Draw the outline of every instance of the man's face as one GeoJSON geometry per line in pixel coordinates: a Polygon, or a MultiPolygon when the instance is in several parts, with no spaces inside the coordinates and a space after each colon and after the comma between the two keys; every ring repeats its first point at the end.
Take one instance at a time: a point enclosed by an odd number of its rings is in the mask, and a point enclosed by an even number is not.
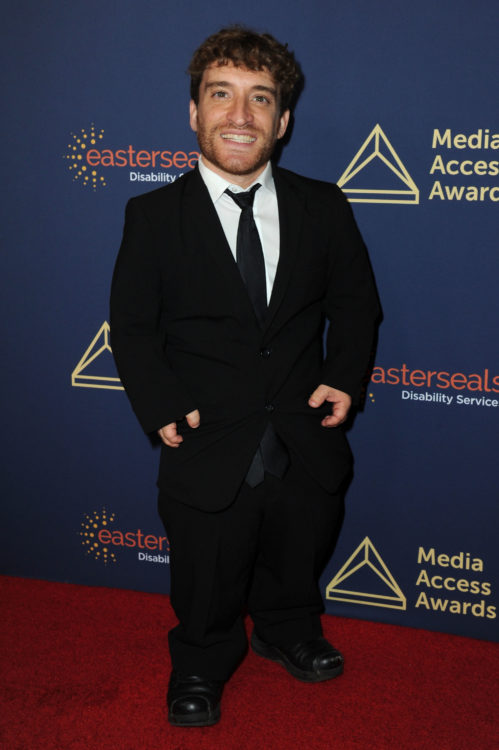
{"type": "Polygon", "coordinates": [[[199,101],[197,105],[191,100],[190,105],[190,126],[196,133],[204,161],[209,168],[230,181],[243,187],[248,186],[260,173],[272,154],[276,141],[284,135],[289,121],[289,109],[279,116],[278,90],[273,78],[267,70],[254,71],[228,64],[220,66],[214,63],[204,71],[199,91],[199,101]]]}

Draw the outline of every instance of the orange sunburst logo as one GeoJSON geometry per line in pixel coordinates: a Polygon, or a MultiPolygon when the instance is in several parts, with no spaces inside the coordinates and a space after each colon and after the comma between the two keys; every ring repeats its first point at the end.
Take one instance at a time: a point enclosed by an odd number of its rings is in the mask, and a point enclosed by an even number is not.
{"type": "Polygon", "coordinates": [[[71,139],[67,146],[67,150],[63,157],[67,162],[68,168],[73,177],[73,181],[77,181],[86,186],[91,187],[95,192],[98,187],[105,187],[107,184],[105,178],[100,174],[97,167],[88,165],[86,156],[87,151],[103,139],[104,129],[97,130],[92,122],[90,129],[82,128],[78,133],[71,133],[71,139]]]}
{"type": "Polygon", "coordinates": [[[115,553],[110,549],[108,544],[101,542],[99,538],[99,532],[104,529],[108,529],[110,524],[116,520],[116,515],[103,508],[101,511],[95,511],[91,514],[85,514],[81,526],[79,533],[81,539],[81,543],[85,549],[86,554],[105,563],[117,561],[115,553]]]}

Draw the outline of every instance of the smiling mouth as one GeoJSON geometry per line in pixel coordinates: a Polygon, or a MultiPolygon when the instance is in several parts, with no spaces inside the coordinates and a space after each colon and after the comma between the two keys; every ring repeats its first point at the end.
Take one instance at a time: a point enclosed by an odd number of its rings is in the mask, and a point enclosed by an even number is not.
{"type": "Polygon", "coordinates": [[[251,143],[255,142],[257,137],[246,134],[240,134],[228,133],[226,134],[221,134],[221,137],[226,140],[234,141],[240,143],[251,143]]]}

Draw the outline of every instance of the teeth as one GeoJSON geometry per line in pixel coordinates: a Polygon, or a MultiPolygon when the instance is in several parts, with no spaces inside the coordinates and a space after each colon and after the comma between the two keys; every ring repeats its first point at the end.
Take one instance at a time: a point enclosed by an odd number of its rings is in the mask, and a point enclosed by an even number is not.
{"type": "Polygon", "coordinates": [[[252,143],[257,139],[254,137],[249,135],[239,134],[221,134],[222,139],[233,140],[238,142],[247,143],[252,143]]]}

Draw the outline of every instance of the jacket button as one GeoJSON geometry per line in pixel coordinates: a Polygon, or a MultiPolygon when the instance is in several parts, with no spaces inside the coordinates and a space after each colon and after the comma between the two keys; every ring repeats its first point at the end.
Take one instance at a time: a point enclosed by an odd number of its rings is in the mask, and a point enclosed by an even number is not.
{"type": "Polygon", "coordinates": [[[260,350],[260,356],[265,359],[269,358],[271,354],[271,350],[267,348],[260,350]]]}
{"type": "Polygon", "coordinates": [[[275,408],[273,404],[269,403],[268,402],[265,406],[265,410],[268,412],[272,412],[274,409],[275,408]]]}

